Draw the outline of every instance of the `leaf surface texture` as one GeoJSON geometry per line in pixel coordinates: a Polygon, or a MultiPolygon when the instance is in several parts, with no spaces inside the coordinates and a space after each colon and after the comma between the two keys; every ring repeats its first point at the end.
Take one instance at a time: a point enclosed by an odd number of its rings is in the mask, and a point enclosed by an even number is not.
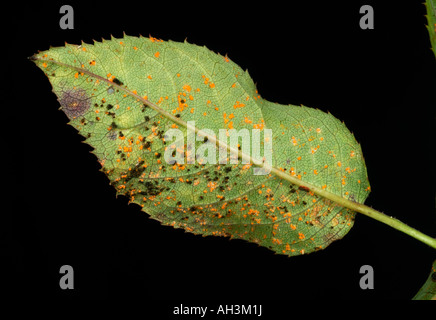
{"type": "Polygon", "coordinates": [[[197,234],[221,236],[247,240],[268,248],[280,254],[297,255],[309,253],[326,247],[332,242],[343,237],[353,225],[354,212],[274,174],[254,175],[253,170],[257,167],[251,163],[220,163],[219,147],[212,141],[196,135],[195,152],[183,146],[184,162],[168,163],[165,159],[165,153],[174,141],[168,138],[169,129],[181,130],[185,142],[191,133],[183,123],[195,120],[195,127],[218,135],[220,129],[228,131],[246,129],[251,133],[256,128],[261,134],[261,145],[265,143],[265,129],[272,129],[272,167],[290,176],[332,193],[362,204],[370,192],[366,170],[360,146],[344,124],[331,115],[316,109],[300,106],[278,104],[267,101],[260,96],[249,74],[228,58],[196,45],[141,37],[126,36],[121,39],[104,40],[93,44],[69,45],[38,53],[31,58],[49,78],[62,109],[69,118],[70,122],[94,149],[94,153],[118,194],[125,195],[153,218],[165,224],[197,234]],[[216,163],[206,163],[196,152],[216,149],[216,163]],[[195,163],[186,163],[190,157],[195,157],[195,163]]]}

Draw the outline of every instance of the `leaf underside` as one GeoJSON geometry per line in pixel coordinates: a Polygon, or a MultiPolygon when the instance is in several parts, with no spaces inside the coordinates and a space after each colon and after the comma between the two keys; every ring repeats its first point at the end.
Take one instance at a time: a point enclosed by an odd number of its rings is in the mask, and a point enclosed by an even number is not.
{"type": "MultiPolygon", "coordinates": [[[[195,128],[210,129],[218,135],[219,129],[249,129],[272,129],[272,166],[290,176],[355,202],[363,203],[370,191],[366,170],[360,146],[345,125],[329,114],[305,106],[282,105],[269,102],[260,97],[250,76],[228,58],[192,44],[158,40],[154,38],[125,36],[121,39],[104,40],[93,44],[69,45],[38,53],[31,58],[49,78],[62,109],[68,117],[70,122],[94,149],[94,153],[117,193],[128,197],[152,217],[163,224],[183,229],[194,234],[224,236],[253,242],[279,253],[292,256],[308,253],[327,247],[332,241],[342,238],[353,226],[354,212],[274,174],[253,175],[254,165],[240,162],[236,164],[184,163],[167,163],[164,159],[165,151],[173,141],[165,141],[166,131],[178,128],[186,138],[189,132],[182,122],[195,121],[195,128]]],[[[195,143],[196,151],[209,144],[218,149],[212,142],[200,139],[195,143]]],[[[193,155],[186,147],[183,151],[186,159],[193,155]]]]}

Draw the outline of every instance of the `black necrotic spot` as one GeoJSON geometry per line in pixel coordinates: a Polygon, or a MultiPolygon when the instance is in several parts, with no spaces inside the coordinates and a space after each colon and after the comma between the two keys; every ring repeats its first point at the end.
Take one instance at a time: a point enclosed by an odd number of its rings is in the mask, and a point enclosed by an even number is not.
{"type": "Polygon", "coordinates": [[[114,78],[113,80],[113,84],[114,83],[118,85],[123,85],[123,82],[116,78],[114,78]]]}
{"type": "Polygon", "coordinates": [[[72,90],[67,90],[63,92],[59,100],[62,109],[68,117],[68,118],[73,119],[81,116],[85,114],[90,107],[90,100],[85,90],[81,89],[70,89],[72,90]]]}

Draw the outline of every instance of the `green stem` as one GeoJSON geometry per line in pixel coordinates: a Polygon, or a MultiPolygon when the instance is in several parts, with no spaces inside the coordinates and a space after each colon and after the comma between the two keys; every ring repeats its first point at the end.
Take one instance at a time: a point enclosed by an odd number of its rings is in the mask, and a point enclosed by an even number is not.
{"type": "Polygon", "coordinates": [[[435,249],[436,249],[436,239],[424,234],[421,232],[409,226],[395,218],[386,215],[369,207],[362,205],[362,207],[359,211],[355,210],[372,218],[388,225],[426,244],[435,249]]]}

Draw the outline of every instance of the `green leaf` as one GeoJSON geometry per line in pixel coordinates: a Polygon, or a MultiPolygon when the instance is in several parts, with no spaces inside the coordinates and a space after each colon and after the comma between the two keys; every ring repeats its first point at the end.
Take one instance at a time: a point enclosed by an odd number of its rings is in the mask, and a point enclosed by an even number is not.
{"type": "Polygon", "coordinates": [[[280,254],[295,255],[309,253],[326,247],[332,242],[343,237],[352,228],[356,210],[390,225],[436,248],[435,240],[371,208],[362,205],[370,191],[366,170],[360,146],[344,125],[330,114],[311,108],[271,103],[260,97],[250,76],[227,57],[212,52],[206,48],[187,43],[167,42],[153,38],[125,36],[121,39],[55,48],[37,54],[30,58],[46,73],[62,107],[70,122],[94,149],[94,153],[117,193],[128,197],[152,217],[162,223],[197,234],[221,236],[247,240],[268,248],[280,254]],[[261,150],[272,140],[272,163],[252,155],[241,141],[241,151],[218,134],[220,129],[231,130],[247,129],[253,141],[255,128],[262,133],[261,150]],[[182,150],[171,149],[172,140],[168,138],[168,132],[178,129],[182,134],[182,150]],[[219,164],[221,150],[227,151],[226,158],[236,154],[239,160],[237,164],[219,164]],[[187,145],[187,140],[196,135],[195,150],[208,150],[198,157],[187,145]],[[166,156],[181,151],[185,162],[168,162],[166,156]],[[216,150],[215,164],[203,160],[216,150]],[[262,169],[268,174],[256,175],[254,169],[262,169]],[[189,165],[186,160],[193,158],[197,161],[189,165]],[[272,137],[268,139],[267,130],[272,131],[272,137]]]}
{"type": "Polygon", "coordinates": [[[427,11],[427,15],[426,16],[428,21],[428,25],[426,26],[428,30],[433,52],[436,57],[436,0],[426,0],[426,3],[425,3],[427,11]]]}
{"type": "Polygon", "coordinates": [[[435,259],[432,266],[431,271],[427,280],[425,283],[414,297],[413,300],[436,300],[436,261],[435,259]]]}
{"type": "MultiPolygon", "coordinates": [[[[425,283],[414,297],[413,300],[436,300],[436,259],[433,263],[431,271],[429,277],[425,283]]],[[[436,0],[426,0],[425,6],[426,4],[428,25],[426,26],[428,30],[433,52],[436,58],[436,0]]]]}

